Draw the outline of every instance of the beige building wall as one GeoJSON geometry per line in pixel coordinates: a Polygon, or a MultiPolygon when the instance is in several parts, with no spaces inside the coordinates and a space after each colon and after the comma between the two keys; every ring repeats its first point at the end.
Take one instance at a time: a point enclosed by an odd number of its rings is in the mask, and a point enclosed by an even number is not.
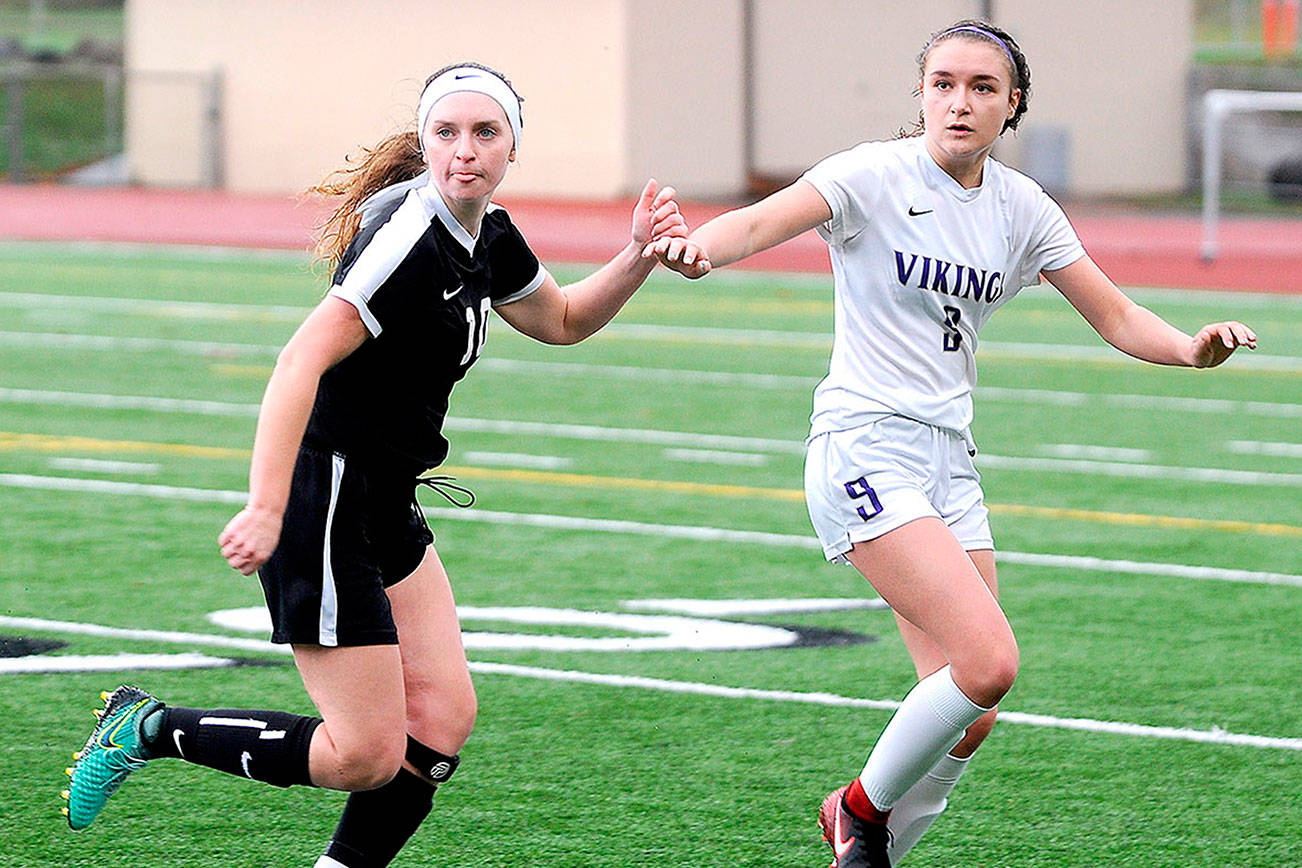
{"type": "MultiPolygon", "coordinates": [[[[475,58],[505,71],[525,98],[523,148],[503,187],[503,195],[606,197],[634,193],[651,174],[692,196],[740,196],[752,175],[779,180],[793,178],[819,158],[866,139],[888,137],[915,117],[916,54],[930,31],[976,12],[981,4],[967,0],[904,4],[879,0],[380,0],[322,3],[303,0],[127,0],[127,150],[134,177],[147,184],[198,185],[206,182],[201,76],[220,69],[223,133],[217,158],[222,182],[231,190],[281,192],[303,189],[342,163],[343,156],[411,123],[424,77],[446,62],[475,58]]],[[[1183,182],[1184,82],[1191,45],[1192,0],[995,0],[996,18],[1019,37],[1034,70],[1034,100],[1022,134],[1000,144],[996,155],[1017,167],[1060,158],[1071,193],[1088,195],[1177,189],[1183,182]],[[1067,143],[1064,151],[1031,153],[1048,131],[1067,143]]]]}
{"type": "Polygon", "coordinates": [[[976,13],[972,0],[933,0],[924,4],[855,0],[807,0],[801,3],[759,1],[756,5],[755,171],[775,179],[795,176],[825,156],[863,141],[888,138],[917,118],[918,106],[913,94],[917,81],[915,58],[929,32],[976,13]]]}
{"type": "Polygon", "coordinates": [[[648,176],[670,183],[691,196],[731,196],[746,188],[745,129],[744,12],[744,0],[630,0],[628,22],[630,47],[628,84],[626,192],[638,188],[648,176]]]}
{"type": "MultiPolygon", "coordinates": [[[[998,0],[997,8],[1006,21],[1016,22],[1016,34],[1032,68],[1033,100],[1022,126],[1027,134],[1046,123],[1067,128],[1070,142],[1069,182],[1072,192],[1088,195],[1159,192],[1180,189],[1184,183],[1186,95],[1189,64],[1193,54],[1193,6],[1191,0],[1096,0],[1087,3],[1035,0],[998,0]]],[[[1012,138],[999,156],[1017,166],[1030,135],[1012,138]]]]}
{"type": "MultiPolygon", "coordinates": [[[[127,52],[128,81],[160,79],[159,72],[206,72],[218,67],[223,75],[224,173],[227,188],[239,191],[291,191],[305,188],[342,163],[343,156],[412,124],[424,78],[446,63],[474,58],[503,71],[525,98],[523,139],[517,165],[510,170],[503,192],[611,195],[624,190],[627,160],[625,123],[628,49],[624,4],[607,0],[554,0],[550,2],[411,0],[324,3],[295,0],[127,0],[127,52]]],[[[202,178],[184,178],[198,162],[194,154],[156,147],[159,141],[173,136],[174,108],[157,88],[130,89],[127,98],[126,141],[131,172],[144,183],[198,183],[202,178]]]]}

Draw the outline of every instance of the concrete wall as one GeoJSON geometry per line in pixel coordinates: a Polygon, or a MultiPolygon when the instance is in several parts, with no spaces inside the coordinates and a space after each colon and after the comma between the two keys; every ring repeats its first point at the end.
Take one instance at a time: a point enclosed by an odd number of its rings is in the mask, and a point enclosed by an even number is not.
{"type": "MultiPolygon", "coordinates": [[[[917,116],[915,57],[930,31],[979,10],[972,0],[903,4],[879,0],[575,0],[380,0],[327,3],[292,0],[128,0],[126,140],[133,175],[144,183],[198,185],[206,181],[201,78],[177,78],[221,70],[223,134],[217,158],[220,179],[232,190],[277,192],[303,189],[340,164],[343,156],[411,123],[423,78],[446,62],[474,58],[507,72],[526,100],[523,148],[502,189],[505,195],[604,197],[634,193],[651,174],[693,196],[742,195],[752,175],[787,181],[823,156],[865,139],[888,137],[917,116]]],[[[1021,136],[1002,142],[995,153],[1008,162],[1060,174],[1069,192],[1087,195],[1179,189],[1184,176],[1184,82],[1191,52],[1192,0],[996,0],[995,18],[1015,33],[1033,65],[1034,99],[1021,136]]]]}

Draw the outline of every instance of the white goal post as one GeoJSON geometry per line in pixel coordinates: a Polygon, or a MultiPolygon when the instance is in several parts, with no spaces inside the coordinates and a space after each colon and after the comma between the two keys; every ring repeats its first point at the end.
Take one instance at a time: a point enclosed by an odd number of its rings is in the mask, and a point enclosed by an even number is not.
{"type": "Polygon", "coordinates": [[[1221,156],[1225,118],[1233,112],[1266,111],[1302,111],[1302,92],[1280,92],[1221,90],[1209,90],[1203,97],[1202,175],[1203,197],[1203,234],[1201,248],[1202,259],[1209,262],[1215,259],[1218,250],[1217,235],[1221,181],[1221,156]]]}

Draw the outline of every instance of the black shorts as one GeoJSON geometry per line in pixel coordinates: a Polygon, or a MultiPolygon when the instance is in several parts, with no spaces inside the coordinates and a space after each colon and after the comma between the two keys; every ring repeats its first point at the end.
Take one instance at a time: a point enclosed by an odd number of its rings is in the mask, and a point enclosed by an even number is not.
{"type": "Polygon", "coordinates": [[[343,455],[304,446],[298,454],[278,547],[258,572],[273,624],[272,642],[332,646],[396,644],[399,640],[385,589],[414,573],[434,539],[415,496],[416,480],[365,469],[343,455]]]}

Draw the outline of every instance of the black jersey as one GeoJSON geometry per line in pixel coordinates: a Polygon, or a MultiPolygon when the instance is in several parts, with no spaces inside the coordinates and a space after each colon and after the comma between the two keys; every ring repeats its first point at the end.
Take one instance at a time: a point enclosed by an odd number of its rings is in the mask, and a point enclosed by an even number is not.
{"type": "Polygon", "coordinates": [[[371,335],[363,345],[323,375],[303,442],[355,457],[376,467],[413,477],[443,462],[449,446],[441,431],[452,389],[478,357],[485,341],[490,307],[516,301],[537,290],[547,275],[504,209],[492,205],[483,217],[478,238],[472,238],[453,216],[433,186],[428,186],[412,191],[387,212],[380,213],[357,234],[342,257],[329,293],[353,304],[371,335]]]}

